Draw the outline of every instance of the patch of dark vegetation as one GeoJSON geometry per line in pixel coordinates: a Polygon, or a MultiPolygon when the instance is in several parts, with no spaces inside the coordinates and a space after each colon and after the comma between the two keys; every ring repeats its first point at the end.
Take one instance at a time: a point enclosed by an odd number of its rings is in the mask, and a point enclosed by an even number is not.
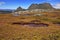
{"type": "Polygon", "coordinates": [[[60,25],[60,22],[56,22],[58,23],[52,23],[55,24],[60,25]]]}
{"type": "Polygon", "coordinates": [[[33,27],[48,27],[49,25],[50,24],[40,23],[34,23],[30,22],[26,23],[20,22],[15,22],[11,24],[16,25],[24,25],[22,26],[27,25],[33,27]]]}
{"type": "Polygon", "coordinates": [[[56,19],[60,19],[60,17],[58,18],[56,19]]]}
{"type": "Polygon", "coordinates": [[[24,18],[19,18],[22,19],[26,19],[24,18]]]}
{"type": "Polygon", "coordinates": [[[53,25],[54,24],[60,25],[60,21],[53,21],[53,25]]]}

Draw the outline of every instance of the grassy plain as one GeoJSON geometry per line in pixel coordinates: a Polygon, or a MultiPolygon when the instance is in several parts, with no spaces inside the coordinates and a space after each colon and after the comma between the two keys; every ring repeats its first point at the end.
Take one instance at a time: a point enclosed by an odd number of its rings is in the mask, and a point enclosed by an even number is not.
{"type": "Polygon", "coordinates": [[[45,14],[42,16],[14,16],[11,14],[0,14],[0,40],[60,40],[60,24],[59,25],[57,24],[53,24],[56,23],[60,23],[60,16],[60,12],[53,12],[49,13],[47,12],[45,12],[40,14],[45,14]],[[14,25],[11,23],[16,22],[31,22],[33,20],[38,20],[43,23],[49,24],[49,26],[47,27],[33,27],[20,25],[14,25]]]}

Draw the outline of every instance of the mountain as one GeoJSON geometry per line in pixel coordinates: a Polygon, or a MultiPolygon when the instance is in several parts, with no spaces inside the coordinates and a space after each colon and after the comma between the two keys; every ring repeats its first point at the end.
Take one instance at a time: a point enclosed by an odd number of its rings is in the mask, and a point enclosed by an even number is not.
{"type": "Polygon", "coordinates": [[[22,7],[18,7],[15,11],[15,12],[18,11],[22,11],[34,9],[54,9],[50,3],[43,3],[39,4],[32,4],[27,8],[29,9],[23,9],[22,7]]]}
{"type": "Polygon", "coordinates": [[[24,9],[20,7],[19,7],[14,11],[25,11],[25,9],[24,9]]]}
{"type": "Polygon", "coordinates": [[[50,3],[43,3],[41,4],[31,4],[28,9],[54,9],[50,3]]]}

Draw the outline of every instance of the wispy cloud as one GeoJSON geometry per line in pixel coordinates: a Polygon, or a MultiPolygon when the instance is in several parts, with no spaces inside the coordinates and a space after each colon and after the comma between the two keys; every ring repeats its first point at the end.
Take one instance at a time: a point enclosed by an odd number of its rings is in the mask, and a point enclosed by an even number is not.
{"type": "Polygon", "coordinates": [[[60,9],[60,3],[58,3],[54,5],[54,8],[60,9]]]}
{"type": "Polygon", "coordinates": [[[0,6],[6,3],[4,2],[0,2],[0,6]]]}

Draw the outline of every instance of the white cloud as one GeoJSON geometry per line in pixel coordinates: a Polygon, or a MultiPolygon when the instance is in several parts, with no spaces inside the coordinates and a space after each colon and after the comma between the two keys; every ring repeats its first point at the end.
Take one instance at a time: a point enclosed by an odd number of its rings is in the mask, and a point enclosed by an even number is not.
{"type": "Polygon", "coordinates": [[[6,3],[4,2],[0,2],[0,6],[6,3]]]}
{"type": "Polygon", "coordinates": [[[60,9],[60,3],[58,3],[53,6],[53,7],[59,9],[60,9]]]}

